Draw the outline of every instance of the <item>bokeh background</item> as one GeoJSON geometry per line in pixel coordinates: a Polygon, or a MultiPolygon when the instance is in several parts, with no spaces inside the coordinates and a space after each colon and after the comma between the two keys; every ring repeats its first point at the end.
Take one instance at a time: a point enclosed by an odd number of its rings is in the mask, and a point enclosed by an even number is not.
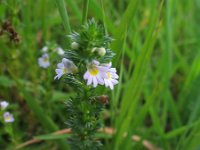
{"type": "MultiPolygon", "coordinates": [[[[101,91],[110,96],[109,102],[102,114],[102,121],[106,126],[116,130],[116,134],[112,135],[105,133],[98,135],[104,144],[103,149],[124,149],[129,150],[133,149],[140,150],[147,149],[154,150],[158,149],[171,150],[200,150],[200,94],[199,90],[200,84],[200,32],[199,28],[200,18],[199,14],[200,10],[200,0],[178,0],[180,1],[169,0],[90,0],[88,10],[88,19],[93,18],[101,23],[105,25],[108,34],[112,36],[114,40],[110,47],[116,54],[113,64],[117,69],[120,76],[119,83],[113,91],[107,90],[101,91]]],[[[61,60],[61,56],[53,52],[55,46],[60,46],[65,50],[71,46],[67,37],[69,33],[65,30],[55,1],[41,0],[0,0],[0,99],[8,101],[10,105],[7,109],[14,115],[15,121],[12,123],[4,123],[1,113],[0,120],[0,149],[14,149],[21,144],[34,138],[44,140],[36,143],[30,143],[21,148],[26,150],[45,149],[55,150],[62,149],[67,149],[66,135],[55,136],[50,133],[61,130],[66,128],[65,119],[67,115],[64,102],[71,96],[77,93],[63,82],[54,80],[56,64],[61,60]],[[49,45],[50,49],[51,66],[45,69],[38,66],[38,59],[42,54],[42,47],[49,45]],[[12,32],[5,28],[12,27],[12,32]]],[[[65,0],[66,7],[69,17],[69,21],[72,31],[78,31],[81,25],[83,1],[79,0],[65,0]]]]}

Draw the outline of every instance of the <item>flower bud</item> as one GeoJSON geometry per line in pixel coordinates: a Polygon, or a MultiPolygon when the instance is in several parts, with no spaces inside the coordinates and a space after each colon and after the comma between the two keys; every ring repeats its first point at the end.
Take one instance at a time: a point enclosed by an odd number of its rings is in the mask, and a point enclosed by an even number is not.
{"type": "Polygon", "coordinates": [[[100,56],[104,56],[106,53],[106,52],[105,48],[101,47],[100,49],[99,47],[97,51],[100,56]]]}
{"type": "Polygon", "coordinates": [[[48,47],[46,46],[45,45],[42,49],[42,53],[43,51],[44,53],[48,51],[48,47]]]}
{"type": "Polygon", "coordinates": [[[0,107],[1,109],[5,109],[9,104],[9,103],[5,101],[1,101],[3,102],[0,102],[0,107]]]}
{"type": "Polygon", "coordinates": [[[107,95],[100,95],[102,96],[97,96],[97,98],[101,104],[102,103],[104,105],[105,105],[109,103],[109,99],[107,95]]]}
{"type": "Polygon", "coordinates": [[[93,53],[98,49],[95,47],[93,48],[92,48],[91,52],[93,53]]]}
{"type": "Polygon", "coordinates": [[[64,55],[65,52],[64,51],[61,47],[58,47],[54,50],[60,55],[64,55]]]}
{"type": "Polygon", "coordinates": [[[76,42],[72,42],[71,44],[71,48],[74,49],[78,49],[79,48],[79,44],[76,42]]]}

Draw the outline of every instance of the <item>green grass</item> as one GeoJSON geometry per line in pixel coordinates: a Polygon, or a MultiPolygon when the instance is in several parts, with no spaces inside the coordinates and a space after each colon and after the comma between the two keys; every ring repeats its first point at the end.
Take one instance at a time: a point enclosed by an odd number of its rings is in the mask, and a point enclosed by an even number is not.
{"type": "Polygon", "coordinates": [[[49,69],[45,70],[39,67],[37,61],[41,54],[40,49],[44,46],[47,41],[57,43],[66,49],[70,46],[66,36],[69,32],[78,30],[83,22],[90,18],[94,18],[105,25],[107,31],[114,39],[111,48],[116,54],[113,64],[117,69],[120,76],[119,83],[113,92],[107,91],[103,91],[110,96],[110,102],[105,111],[109,117],[104,121],[106,126],[112,127],[116,129],[116,133],[112,136],[102,134],[100,138],[105,138],[103,149],[113,149],[117,150],[126,149],[145,149],[142,142],[133,142],[130,137],[135,134],[148,141],[157,147],[168,150],[174,149],[179,150],[196,150],[200,148],[199,140],[200,136],[200,96],[199,92],[200,80],[200,54],[199,49],[200,45],[199,40],[200,35],[199,24],[200,18],[198,14],[200,7],[200,2],[197,0],[191,1],[185,0],[179,1],[167,0],[169,1],[146,0],[142,1],[136,0],[113,1],[79,0],[58,0],[54,1],[40,0],[31,0],[27,1],[17,0],[2,0],[0,3],[0,26],[6,20],[10,20],[13,26],[19,34],[21,39],[20,43],[16,43],[9,40],[8,35],[4,34],[0,37],[0,98],[7,100],[10,104],[9,111],[13,113],[15,117],[15,121],[12,125],[14,135],[10,137],[7,131],[8,127],[6,124],[0,123],[0,149],[12,149],[22,143],[35,137],[41,138],[44,142],[32,144],[24,148],[29,150],[34,149],[67,149],[68,145],[66,141],[66,136],[52,136],[52,132],[66,128],[65,122],[66,114],[65,106],[64,102],[76,92],[66,85],[53,80],[55,73],[56,64],[60,61],[60,57],[56,56],[54,61],[49,69]],[[127,132],[127,136],[123,135],[127,132]]]}

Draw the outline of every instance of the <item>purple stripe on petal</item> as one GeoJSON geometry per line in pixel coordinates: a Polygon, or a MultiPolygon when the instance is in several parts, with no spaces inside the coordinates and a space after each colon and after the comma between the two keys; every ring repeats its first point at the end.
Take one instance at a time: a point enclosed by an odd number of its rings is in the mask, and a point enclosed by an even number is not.
{"type": "Polygon", "coordinates": [[[103,85],[104,83],[104,82],[103,78],[98,75],[96,76],[98,77],[96,77],[99,84],[103,85]]]}
{"type": "Polygon", "coordinates": [[[111,79],[111,81],[114,85],[118,84],[118,81],[114,79],[111,79]]]}
{"type": "Polygon", "coordinates": [[[111,78],[119,79],[118,78],[120,77],[115,73],[111,73],[111,78]]]}
{"type": "Polygon", "coordinates": [[[93,64],[98,66],[100,63],[98,61],[94,60],[92,62],[93,64]]]}

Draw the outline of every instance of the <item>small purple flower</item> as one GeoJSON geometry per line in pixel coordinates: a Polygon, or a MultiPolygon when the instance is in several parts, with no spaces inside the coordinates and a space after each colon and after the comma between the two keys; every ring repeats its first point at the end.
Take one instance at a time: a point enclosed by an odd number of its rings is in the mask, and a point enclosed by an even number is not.
{"type": "Polygon", "coordinates": [[[49,58],[48,53],[47,55],[46,53],[41,56],[43,57],[38,58],[38,62],[40,67],[46,68],[50,66],[49,58]]]}
{"type": "Polygon", "coordinates": [[[99,62],[94,60],[95,61],[91,61],[93,62],[87,65],[87,71],[84,75],[84,79],[87,80],[87,85],[91,85],[92,83],[93,87],[96,87],[98,84],[103,85],[104,83],[104,78],[106,77],[107,67],[103,66],[102,65],[101,67],[99,62]]]}
{"type": "Polygon", "coordinates": [[[0,104],[0,108],[3,110],[10,104],[6,101],[1,101],[0,104]]]}
{"type": "Polygon", "coordinates": [[[53,78],[56,79],[60,79],[62,75],[69,73],[75,73],[79,70],[78,69],[75,64],[71,61],[65,58],[63,58],[61,63],[60,63],[56,66],[59,67],[55,70],[57,75],[53,78]]]}
{"type": "Polygon", "coordinates": [[[6,123],[10,122],[14,122],[14,118],[13,115],[8,112],[6,112],[3,114],[4,120],[6,123]]]}
{"type": "Polygon", "coordinates": [[[118,84],[118,80],[116,80],[120,77],[116,74],[116,68],[111,68],[112,64],[113,63],[108,63],[110,64],[105,64],[106,67],[108,67],[108,71],[106,73],[107,77],[105,79],[104,77],[104,82],[106,87],[110,87],[111,91],[112,90],[114,89],[114,85],[118,84]]]}

